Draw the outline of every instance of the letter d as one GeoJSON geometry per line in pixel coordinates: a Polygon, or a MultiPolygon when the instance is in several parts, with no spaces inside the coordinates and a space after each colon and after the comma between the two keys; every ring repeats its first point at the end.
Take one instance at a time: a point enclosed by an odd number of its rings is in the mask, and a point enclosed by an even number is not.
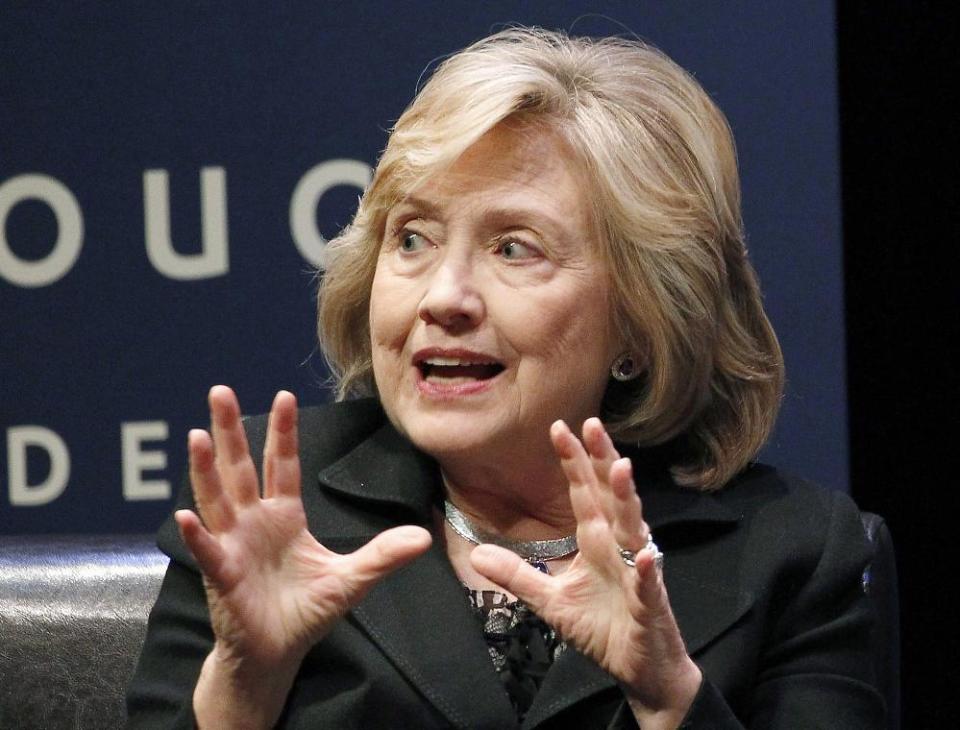
{"type": "Polygon", "coordinates": [[[27,425],[8,428],[7,436],[9,489],[10,504],[14,506],[39,506],[51,502],[61,495],[67,486],[70,470],[70,456],[65,442],[53,431],[42,426],[27,425]],[[30,485],[27,481],[27,451],[28,447],[39,447],[46,451],[50,459],[50,471],[45,480],[38,484],[30,485]]]}

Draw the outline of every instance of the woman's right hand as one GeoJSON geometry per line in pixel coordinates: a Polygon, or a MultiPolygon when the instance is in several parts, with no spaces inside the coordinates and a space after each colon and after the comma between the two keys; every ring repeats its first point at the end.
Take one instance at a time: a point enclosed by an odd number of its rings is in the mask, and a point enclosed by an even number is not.
{"type": "Polygon", "coordinates": [[[223,385],[210,390],[211,431],[194,430],[189,433],[190,478],[198,514],[184,509],[174,515],[184,540],[202,570],[216,646],[205,661],[193,699],[199,726],[266,727],[276,722],[303,657],[378,580],[425,552],[432,539],[423,527],[405,526],[385,531],[353,553],[341,555],[324,548],[308,531],[301,498],[296,401],[291,393],[280,391],[272,405],[263,457],[263,494],[248,446],[235,394],[223,385]]]}

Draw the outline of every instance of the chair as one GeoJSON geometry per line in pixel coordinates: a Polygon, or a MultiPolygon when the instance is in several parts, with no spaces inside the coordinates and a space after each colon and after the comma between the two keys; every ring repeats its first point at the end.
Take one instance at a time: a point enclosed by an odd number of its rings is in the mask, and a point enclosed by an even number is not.
{"type": "MultiPolygon", "coordinates": [[[[133,672],[146,629],[147,616],[159,589],[168,559],[155,548],[152,536],[114,536],[0,537],[0,678],[0,728],[27,728],[96,730],[122,727],[125,719],[124,693],[133,672]]],[[[875,603],[879,620],[873,638],[878,687],[888,702],[891,729],[899,730],[899,614],[895,561],[889,530],[879,516],[863,512],[864,528],[875,549],[874,559],[864,574],[864,589],[875,603]]]]}
{"type": "Polygon", "coordinates": [[[94,730],[122,727],[125,720],[124,693],[133,671],[145,633],[147,616],[158,592],[168,559],[155,547],[153,536],[110,536],[0,537],[0,678],[0,728],[77,728],[94,730]]]}
{"type": "Polygon", "coordinates": [[[899,598],[895,557],[891,535],[882,517],[868,512],[862,512],[861,517],[867,537],[874,547],[874,558],[864,571],[863,580],[864,589],[873,601],[878,619],[874,627],[873,652],[878,688],[886,701],[889,730],[899,730],[901,722],[900,691],[900,635],[899,598]]]}

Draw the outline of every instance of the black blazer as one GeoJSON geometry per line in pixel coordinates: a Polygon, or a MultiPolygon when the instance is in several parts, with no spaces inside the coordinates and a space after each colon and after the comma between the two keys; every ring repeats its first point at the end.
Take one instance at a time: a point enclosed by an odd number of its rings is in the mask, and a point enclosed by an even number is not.
{"type": "MultiPolygon", "coordinates": [[[[645,515],[665,556],[664,579],[688,651],[704,672],[705,681],[683,726],[691,728],[882,728],[883,702],[873,685],[869,643],[872,610],[861,588],[861,574],[870,554],[855,505],[843,494],[815,488],[763,466],[752,466],[720,492],[708,494],[676,488],[651,454],[624,449],[633,458],[645,515]]],[[[378,584],[305,658],[279,724],[299,728],[516,728],[516,718],[494,670],[478,623],[438,540],[426,554],[378,584]]],[[[433,530],[432,510],[442,500],[437,466],[390,427],[376,401],[364,400],[301,410],[300,427],[304,506],[311,531],[329,548],[342,552],[354,550],[383,529],[400,524],[418,524],[433,530]]],[[[157,542],[172,560],[149,624],[146,642],[128,695],[129,727],[192,727],[191,697],[202,662],[213,644],[201,579],[171,520],[162,527],[157,542]]],[[[523,723],[524,728],[583,728],[636,727],[614,679],[581,654],[569,650],[557,658],[523,723]]],[[[245,422],[256,460],[264,441],[266,418],[245,422]]],[[[188,487],[180,495],[178,507],[193,506],[188,487]]]]}

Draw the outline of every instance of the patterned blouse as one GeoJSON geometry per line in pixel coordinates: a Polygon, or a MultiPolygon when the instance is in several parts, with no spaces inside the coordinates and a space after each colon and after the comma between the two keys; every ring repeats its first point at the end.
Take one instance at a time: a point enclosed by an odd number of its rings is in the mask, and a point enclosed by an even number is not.
{"type": "Polygon", "coordinates": [[[475,590],[464,586],[466,594],[482,628],[491,659],[519,719],[523,719],[554,660],[566,647],[555,631],[519,600],[511,602],[505,594],[492,590],[475,590]]]}

